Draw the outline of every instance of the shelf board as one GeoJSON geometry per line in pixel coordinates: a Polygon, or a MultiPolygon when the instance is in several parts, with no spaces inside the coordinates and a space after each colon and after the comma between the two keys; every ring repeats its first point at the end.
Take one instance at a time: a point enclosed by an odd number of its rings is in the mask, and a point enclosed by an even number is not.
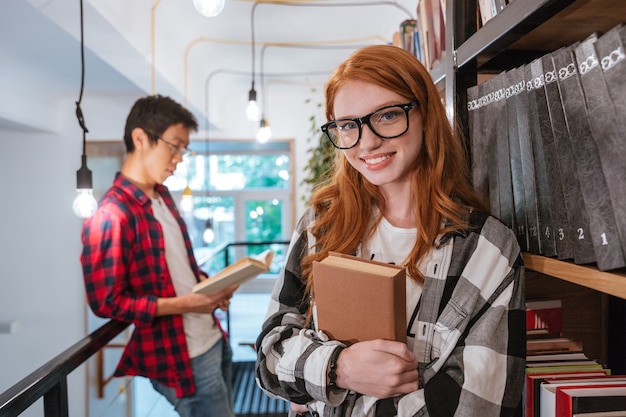
{"type": "Polygon", "coordinates": [[[626,20],[626,2],[622,0],[577,0],[571,5],[554,15],[543,24],[521,38],[510,47],[511,50],[531,50],[552,51],[585,39],[591,34],[595,32],[603,33],[626,20]]]}
{"type": "Polygon", "coordinates": [[[550,17],[576,0],[525,0],[511,3],[458,47],[456,64],[460,68],[466,65],[471,61],[478,58],[482,61],[487,61],[508,47],[520,38],[540,25],[550,17]]]}
{"type": "Polygon", "coordinates": [[[626,274],[622,272],[603,272],[594,267],[582,265],[577,265],[573,263],[545,257],[528,253],[521,254],[526,268],[579,285],[621,298],[626,300],[626,274]]]}
{"type": "Polygon", "coordinates": [[[430,74],[435,84],[439,84],[445,80],[445,68],[447,64],[447,63],[444,58],[439,64],[430,70],[430,74]]]}

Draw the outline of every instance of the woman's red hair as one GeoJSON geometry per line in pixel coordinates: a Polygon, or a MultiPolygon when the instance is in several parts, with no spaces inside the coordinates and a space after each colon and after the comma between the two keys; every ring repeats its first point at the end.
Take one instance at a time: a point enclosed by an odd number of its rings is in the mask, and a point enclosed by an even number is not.
{"type": "MultiPolygon", "coordinates": [[[[359,49],[337,68],[327,83],[325,90],[327,119],[332,121],[335,96],[345,83],[356,80],[377,85],[401,95],[407,102],[415,100],[423,122],[424,136],[422,149],[415,163],[412,177],[411,192],[418,233],[416,242],[405,262],[408,274],[414,279],[422,283],[424,278],[418,270],[418,263],[436,243],[437,236],[443,233],[467,229],[468,209],[487,210],[483,202],[476,194],[470,180],[463,139],[457,128],[453,129],[448,119],[437,89],[425,67],[409,52],[398,47],[387,45],[376,45],[359,49]]],[[[311,272],[312,262],[322,260],[330,251],[353,253],[370,231],[368,227],[376,208],[380,208],[378,222],[385,206],[385,201],[378,187],[368,182],[347,160],[341,151],[337,151],[332,175],[315,189],[310,201],[317,218],[311,232],[316,239],[314,253],[304,258],[301,267],[309,289],[311,285],[311,272]]]]}

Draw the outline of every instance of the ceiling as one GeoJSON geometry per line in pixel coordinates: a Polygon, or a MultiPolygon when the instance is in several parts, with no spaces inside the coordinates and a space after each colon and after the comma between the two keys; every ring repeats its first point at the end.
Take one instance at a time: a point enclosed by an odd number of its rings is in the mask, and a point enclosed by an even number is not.
{"type": "MultiPolygon", "coordinates": [[[[224,132],[236,130],[239,117],[245,118],[245,107],[253,76],[260,106],[273,114],[289,114],[289,109],[304,102],[303,91],[315,91],[319,94],[331,71],[355,49],[364,45],[390,42],[401,21],[415,16],[417,0],[386,1],[322,0],[298,1],[257,1],[227,0],[223,12],[216,17],[204,17],[197,12],[191,0],[83,0],[85,59],[85,96],[137,96],[153,93],[169,95],[188,106],[197,116],[203,130],[208,127],[224,132]],[[300,98],[294,102],[294,90],[300,98]]],[[[54,100],[60,96],[77,97],[80,84],[80,0],[3,0],[0,10],[0,58],[2,62],[0,86],[6,100],[14,100],[12,105],[0,107],[0,128],[46,129],[50,113],[54,111],[54,100]]]]}

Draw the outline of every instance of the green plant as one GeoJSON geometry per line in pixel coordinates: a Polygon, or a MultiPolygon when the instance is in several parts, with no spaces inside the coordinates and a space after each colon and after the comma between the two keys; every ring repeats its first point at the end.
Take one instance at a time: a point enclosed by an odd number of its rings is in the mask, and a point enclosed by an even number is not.
{"type": "MultiPolygon", "coordinates": [[[[313,191],[316,187],[322,183],[331,175],[335,156],[335,149],[327,138],[325,134],[320,131],[317,119],[317,112],[309,117],[311,135],[307,138],[307,142],[313,145],[306,151],[309,156],[307,164],[304,169],[307,174],[301,184],[305,185],[309,187],[309,191],[313,191]]],[[[309,199],[309,193],[302,197],[304,201],[308,203],[309,199]]],[[[316,103],[316,111],[322,107],[322,103],[316,103]]],[[[307,99],[305,103],[311,103],[312,99],[307,99]]],[[[315,93],[315,88],[311,91],[315,93]]]]}

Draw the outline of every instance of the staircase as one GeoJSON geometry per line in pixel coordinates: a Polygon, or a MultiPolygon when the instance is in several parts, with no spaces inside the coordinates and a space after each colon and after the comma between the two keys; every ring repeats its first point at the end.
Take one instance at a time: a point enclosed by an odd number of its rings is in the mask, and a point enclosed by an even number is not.
{"type": "Polygon", "coordinates": [[[289,409],[289,404],[287,401],[271,398],[263,392],[256,384],[254,370],[255,364],[253,361],[233,362],[234,379],[233,383],[234,409],[236,416],[241,417],[287,417],[289,409]]]}

